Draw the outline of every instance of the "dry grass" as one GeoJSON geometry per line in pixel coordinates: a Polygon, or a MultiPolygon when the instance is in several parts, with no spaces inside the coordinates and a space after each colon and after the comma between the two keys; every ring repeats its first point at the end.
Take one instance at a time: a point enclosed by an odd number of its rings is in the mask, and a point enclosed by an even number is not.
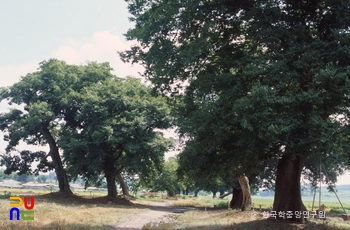
{"type": "Polygon", "coordinates": [[[252,211],[243,212],[234,210],[208,210],[207,211],[201,210],[190,211],[185,213],[178,218],[178,224],[177,222],[178,229],[188,230],[193,229],[202,229],[206,230],[227,229],[249,230],[253,229],[270,230],[280,230],[278,229],[293,230],[305,229],[316,230],[321,230],[350,229],[350,222],[337,222],[330,220],[326,220],[325,222],[313,220],[305,224],[293,224],[264,219],[261,214],[257,216],[253,215],[252,211]]]}
{"type": "MultiPolygon", "coordinates": [[[[186,212],[178,218],[178,229],[204,229],[208,230],[225,229],[245,229],[249,230],[254,229],[284,229],[288,230],[311,229],[319,229],[323,230],[338,229],[350,229],[350,221],[343,222],[339,216],[337,217],[333,214],[329,213],[327,216],[327,220],[323,221],[315,219],[311,219],[305,224],[293,224],[275,221],[266,219],[258,209],[255,211],[249,211],[243,212],[236,210],[227,210],[227,204],[228,200],[223,200],[213,199],[209,197],[200,197],[196,198],[179,199],[169,203],[173,206],[186,206],[197,207],[198,210],[186,212]],[[213,208],[215,204],[217,208],[213,208]]],[[[264,211],[268,211],[268,208],[271,204],[272,200],[255,200],[258,207],[260,203],[264,211]]]]}
{"type": "MultiPolygon", "coordinates": [[[[102,198],[88,200],[76,196],[72,196],[67,199],[57,196],[48,194],[50,195],[36,196],[34,211],[35,211],[35,221],[15,220],[9,220],[10,203],[9,199],[0,199],[0,229],[8,229],[12,230],[23,229],[72,229],[114,229],[118,222],[139,211],[136,207],[128,205],[119,204],[119,205],[114,202],[105,200],[102,198]]],[[[20,210],[24,210],[24,208],[20,208],[20,210]]],[[[126,200],[125,203],[129,203],[126,200]]]]}
{"type": "Polygon", "coordinates": [[[192,197],[184,199],[180,198],[180,199],[168,201],[171,206],[184,206],[188,207],[207,208],[213,208],[214,206],[222,208],[227,208],[228,206],[228,200],[226,199],[214,199],[210,197],[206,196],[202,196],[204,197],[192,197]]]}
{"type": "MultiPolygon", "coordinates": [[[[85,198],[74,195],[69,196],[63,195],[57,193],[41,195],[42,193],[21,190],[17,191],[11,190],[11,194],[21,195],[25,194],[30,195],[35,195],[35,221],[16,220],[10,221],[9,218],[10,203],[9,198],[0,199],[0,229],[7,229],[11,230],[24,229],[69,229],[85,229],[89,230],[94,229],[114,229],[119,222],[122,222],[132,215],[136,215],[149,207],[146,205],[133,205],[127,200],[119,198],[112,201],[104,197],[97,194],[93,196],[90,195],[85,198]]],[[[335,218],[329,218],[324,223],[321,221],[313,221],[304,225],[296,225],[267,220],[263,218],[262,214],[254,215],[252,211],[243,212],[234,210],[229,210],[219,207],[223,207],[227,204],[227,200],[216,200],[206,197],[190,198],[174,200],[162,200],[174,206],[188,206],[197,207],[199,210],[190,211],[186,212],[179,216],[176,229],[181,229],[185,230],[194,229],[204,229],[208,230],[225,229],[284,229],[288,230],[311,229],[315,230],[318,229],[324,230],[337,229],[350,229],[350,221],[346,222],[341,222],[335,218]],[[217,208],[213,208],[215,204],[217,208]]]]}

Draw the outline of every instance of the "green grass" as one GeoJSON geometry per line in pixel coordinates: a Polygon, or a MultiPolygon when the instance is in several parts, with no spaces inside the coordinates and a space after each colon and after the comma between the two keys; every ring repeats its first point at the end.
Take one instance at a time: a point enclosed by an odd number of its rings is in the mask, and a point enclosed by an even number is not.
{"type": "Polygon", "coordinates": [[[10,192],[4,191],[3,194],[0,194],[0,199],[8,199],[12,196],[17,196],[15,195],[10,192]]]}

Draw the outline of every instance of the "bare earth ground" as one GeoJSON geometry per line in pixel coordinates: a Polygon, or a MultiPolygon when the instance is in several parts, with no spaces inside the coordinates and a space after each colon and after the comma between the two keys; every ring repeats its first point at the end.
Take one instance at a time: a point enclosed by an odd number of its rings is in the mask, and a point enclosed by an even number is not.
{"type": "Polygon", "coordinates": [[[79,196],[73,195],[66,195],[58,193],[53,193],[38,196],[37,197],[38,200],[43,199],[49,199],[52,201],[61,202],[65,202],[73,204],[86,204],[87,202],[91,204],[112,203],[120,205],[130,205],[139,208],[139,212],[133,215],[127,217],[119,224],[115,226],[115,230],[119,230],[160,229],[175,229],[176,223],[177,218],[180,214],[174,212],[179,212],[179,208],[175,207],[168,206],[167,202],[152,202],[142,203],[132,202],[126,199],[119,197],[113,201],[111,201],[106,197],[98,197],[91,199],[87,199],[79,196]]]}
{"type": "MultiPolygon", "coordinates": [[[[169,207],[166,203],[156,202],[151,202],[146,205],[150,210],[144,209],[140,209],[140,212],[134,215],[128,217],[121,223],[116,226],[116,230],[129,230],[150,229],[175,229],[176,225],[176,220],[180,214],[174,212],[178,211],[176,207],[169,207]]],[[[137,204],[142,208],[143,204],[137,204]]]]}

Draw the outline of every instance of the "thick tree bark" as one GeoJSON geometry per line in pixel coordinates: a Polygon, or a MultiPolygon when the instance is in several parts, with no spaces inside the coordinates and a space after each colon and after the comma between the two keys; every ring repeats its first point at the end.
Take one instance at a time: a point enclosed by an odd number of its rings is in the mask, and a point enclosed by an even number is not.
{"type": "Polygon", "coordinates": [[[232,189],[232,198],[230,202],[230,208],[235,209],[240,209],[242,205],[243,199],[243,194],[241,189],[238,189],[234,187],[232,189]]]}
{"type": "Polygon", "coordinates": [[[300,182],[301,173],[304,166],[305,160],[306,158],[302,156],[297,156],[293,159],[290,154],[285,154],[280,160],[277,167],[277,173],[275,187],[275,194],[273,206],[273,211],[276,211],[277,215],[277,219],[283,219],[288,220],[293,222],[304,223],[306,219],[302,218],[296,218],[295,212],[306,211],[306,209],[301,199],[300,182]],[[287,218],[286,215],[280,218],[278,214],[279,212],[283,212],[287,214],[287,212],[292,213],[291,218],[287,218]]]}
{"type": "Polygon", "coordinates": [[[105,171],[105,176],[107,183],[107,189],[108,193],[107,196],[113,199],[116,198],[117,194],[117,189],[115,181],[116,179],[115,173],[111,172],[105,171]]]}
{"type": "Polygon", "coordinates": [[[166,184],[166,188],[168,197],[175,197],[176,196],[176,192],[168,186],[166,184]]]}
{"type": "Polygon", "coordinates": [[[130,196],[128,188],[123,178],[119,172],[117,175],[117,178],[119,182],[122,189],[123,195],[126,196],[130,196]]]}
{"type": "Polygon", "coordinates": [[[242,192],[242,196],[243,198],[241,206],[241,210],[243,211],[247,210],[251,210],[252,203],[250,187],[248,178],[244,175],[242,175],[238,178],[242,192]]]}
{"type": "Polygon", "coordinates": [[[48,142],[50,150],[49,154],[52,159],[53,164],[55,169],[56,175],[59,185],[59,191],[63,193],[69,194],[73,194],[70,188],[67,176],[65,170],[64,170],[61,158],[59,154],[59,150],[56,142],[47,127],[46,127],[42,129],[42,133],[47,142],[48,142]]]}

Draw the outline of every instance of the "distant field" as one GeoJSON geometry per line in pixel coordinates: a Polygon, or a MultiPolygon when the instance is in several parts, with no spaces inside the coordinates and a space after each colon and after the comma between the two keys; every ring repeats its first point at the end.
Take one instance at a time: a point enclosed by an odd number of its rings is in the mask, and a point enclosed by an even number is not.
{"type": "MultiPolygon", "coordinates": [[[[5,193],[9,193],[13,195],[37,195],[46,194],[52,192],[58,192],[58,190],[40,189],[16,189],[0,188],[0,197],[4,195],[5,193]]],[[[107,195],[107,191],[103,190],[97,190],[85,191],[78,190],[80,191],[73,191],[74,194],[88,198],[92,198],[101,196],[105,196],[107,195]]]]}

